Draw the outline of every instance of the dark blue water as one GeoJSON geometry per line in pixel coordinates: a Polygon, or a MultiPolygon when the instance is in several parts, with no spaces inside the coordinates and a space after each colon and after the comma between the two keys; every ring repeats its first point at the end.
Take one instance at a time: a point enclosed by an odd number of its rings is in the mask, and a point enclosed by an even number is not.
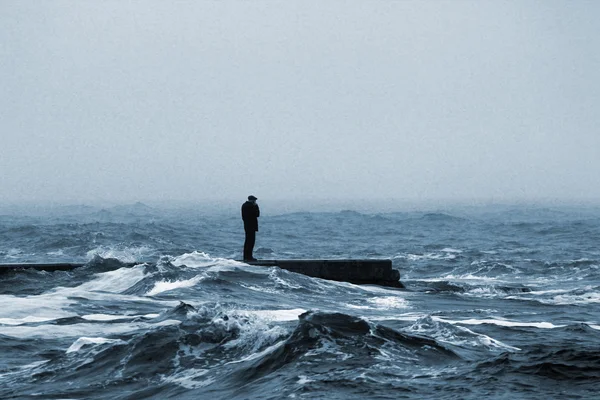
{"type": "Polygon", "coordinates": [[[0,274],[0,399],[138,399],[142,398],[215,399],[360,399],[484,398],[595,399],[600,388],[600,209],[596,208],[564,208],[506,207],[387,213],[329,212],[303,212],[273,215],[263,206],[255,256],[265,259],[306,258],[391,258],[407,289],[395,289],[320,280],[274,268],[249,266],[239,262],[244,234],[238,212],[208,216],[188,210],[161,210],[140,205],[102,210],[84,207],[49,211],[0,215],[0,263],[83,261],[87,266],[68,272],[19,271],[0,274]],[[129,268],[123,263],[133,261],[141,263],[129,268]]]}

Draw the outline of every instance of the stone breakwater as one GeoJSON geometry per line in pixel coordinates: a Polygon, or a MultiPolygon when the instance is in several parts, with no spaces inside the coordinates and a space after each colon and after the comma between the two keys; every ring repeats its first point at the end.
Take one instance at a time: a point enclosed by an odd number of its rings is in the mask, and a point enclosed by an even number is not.
{"type": "MultiPolygon", "coordinates": [[[[374,284],[384,286],[402,288],[399,271],[392,268],[392,260],[381,259],[371,260],[367,259],[359,260],[352,259],[320,260],[259,260],[246,263],[251,265],[271,267],[275,266],[283,269],[313,277],[330,280],[348,282],[356,284],[374,284]]],[[[20,263],[16,264],[0,264],[0,273],[22,269],[34,269],[48,271],[60,271],[71,270],[86,265],[83,263],[20,263]]],[[[126,263],[127,266],[132,266],[140,263],[126,263]]]]}
{"type": "Polygon", "coordinates": [[[337,259],[335,260],[259,260],[247,263],[252,265],[267,266],[276,266],[283,269],[313,277],[331,280],[348,282],[356,284],[374,284],[386,286],[402,288],[399,271],[392,268],[392,261],[387,259],[363,259],[359,260],[355,259],[337,259]]]}

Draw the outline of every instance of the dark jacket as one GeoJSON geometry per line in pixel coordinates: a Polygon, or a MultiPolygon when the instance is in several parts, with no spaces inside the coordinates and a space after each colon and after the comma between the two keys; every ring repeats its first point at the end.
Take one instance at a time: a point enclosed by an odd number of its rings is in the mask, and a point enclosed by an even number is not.
{"type": "Polygon", "coordinates": [[[242,218],[244,222],[244,229],[247,231],[258,231],[258,218],[260,214],[259,206],[251,201],[246,201],[241,208],[242,218]]]}

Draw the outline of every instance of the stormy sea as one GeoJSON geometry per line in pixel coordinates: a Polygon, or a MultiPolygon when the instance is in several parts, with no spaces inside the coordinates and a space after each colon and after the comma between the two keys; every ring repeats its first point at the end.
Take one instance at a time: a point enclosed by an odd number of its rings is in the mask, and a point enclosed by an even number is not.
{"type": "Polygon", "coordinates": [[[260,259],[391,259],[405,289],[316,279],[273,267],[250,266],[242,262],[243,229],[238,206],[212,213],[192,208],[152,207],[139,204],[103,208],[84,206],[25,210],[5,208],[0,215],[0,264],[74,262],[86,264],[70,271],[11,270],[0,273],[0,399],[451,399],[592,399],[600,394],[600,208],[592,206],[537,206],[517,205],[388,210],[331,209],[274,213],[262,205],[254,256],[260,259]]]}

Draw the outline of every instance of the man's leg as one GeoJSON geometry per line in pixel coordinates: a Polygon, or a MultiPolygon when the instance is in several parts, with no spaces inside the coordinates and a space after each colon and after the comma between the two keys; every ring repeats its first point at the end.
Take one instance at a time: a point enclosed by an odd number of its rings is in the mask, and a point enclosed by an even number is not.
{"type": "Polygon", "coordinates": [[[245,237],[243,255],[243,260],[245,260],[245,261],[249,259],[249,253],[248,249],[249,241],[249,232],[247,231],[245,231],[245,237]]]}
{"type": "Polygon", "coordinates": [[[248,246],[249,252],[249,258],[250,260],[254,259],[253,254],[253,249],[255,245],[256,236],[256,232],[255,231],[251,231],[249,235],[249,242],[248,246]]]}
{"type": "Polygon", "coordinates": [[[252,260],[253,258],[253,248],[255,244],[256,235],[255,231],[251,230],[246,230],[248,231],[245,231],[244,254],[244,260],[252,260]]]}

